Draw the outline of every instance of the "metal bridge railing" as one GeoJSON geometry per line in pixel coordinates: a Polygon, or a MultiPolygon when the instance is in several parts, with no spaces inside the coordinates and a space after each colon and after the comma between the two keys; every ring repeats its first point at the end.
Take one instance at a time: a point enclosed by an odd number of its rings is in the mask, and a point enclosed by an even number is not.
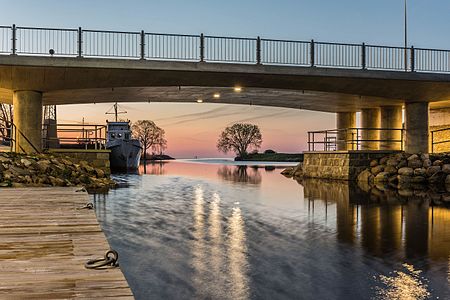
{"type": "MultiPolygon", "coordinates": [[[[336,129],[317,131],[308,131],[308,151],[336,151],[339,149],[362,150],[366,146],[373,149],[373,145],[377,145],[381,150],[385,146],[395,144],[399,150],[403,150],[404,142],[404,129],[400,128],[349,128],[345,129],[336,129]],[[379,138],[372,138],[374,134],[379,136],[379,138]]],[[[389,147],[390,150],[393,147],[389,147]]]]}
{"type": "Polygon", "coordinates": [[[106,125],[86,124],[43,124],[43,148],[46,149],[56,148],[77,149],[94,149],[96,150],[105,149],[106,141],[106,125]]]}
{"type": "Polygon", "coordinates": [[[431,147],[432,153],[439,152],[450,152],[450,127],[446,127],[448,128],[443,128],[432,130],[430,131],[431,135],[431,147]]]}
{"type": "Polygon", "coordinates": [[[195,35],[148,33],[141,31],[131,32],[77,29],[69,28],[47,28],[19,27],[13,26],[0,26],[0,54],[54,56],[100,57],[109,58],[170,60],[212,62],[226,62],[250,64],[283,65],[337,68],[385,70],[412,72],[416,71],[423,72],[450,73],[450,50],[431,49],[408,47],[398,47],[358,44],[317,42],[313,40],[309,41],[298,41],[267,39],[258,37],[252,38],[210,36],[201,34],[195,35]]]}

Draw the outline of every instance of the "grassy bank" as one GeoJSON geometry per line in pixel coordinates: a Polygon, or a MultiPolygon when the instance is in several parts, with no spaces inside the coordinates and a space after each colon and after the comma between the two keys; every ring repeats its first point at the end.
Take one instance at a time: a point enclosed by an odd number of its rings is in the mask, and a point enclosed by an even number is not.
{"type": "Polygon", "coordinates": [[[255,154],[247,154],[246,156],[242,157],[236,157],[235,160],[238,161],[263,161],[284,162],[299,162],[303,161],[303,154],[301,153],[257,153],[255,154]]]}

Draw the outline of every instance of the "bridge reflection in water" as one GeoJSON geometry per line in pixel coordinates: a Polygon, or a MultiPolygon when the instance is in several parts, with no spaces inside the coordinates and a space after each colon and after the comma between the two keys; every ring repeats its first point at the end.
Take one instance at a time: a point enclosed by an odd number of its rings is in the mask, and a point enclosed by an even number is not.
{"type": "Polygon", "coordinates": [[[425,255],[436,260],[448,260],[450,248],[450,210],[445,207],[432,206],[424,197],[414,196],[396,198],[394,193],[388,196],[382,195],[368,194],[351,182],[328,181],[313,179],[304,179],[300,182],[304,187],[304,195],[311,214],[318,208],[313,203],[319,201],[324,204],[323,209],[327,218],[331,206],[335,206],[336,212],[336,227],[338,239],[342,242],[359,245],[369,253],[376,256],[385,257],[395,253],[403,252],[403,256],[398,258],[411,259],[425,255]]]}

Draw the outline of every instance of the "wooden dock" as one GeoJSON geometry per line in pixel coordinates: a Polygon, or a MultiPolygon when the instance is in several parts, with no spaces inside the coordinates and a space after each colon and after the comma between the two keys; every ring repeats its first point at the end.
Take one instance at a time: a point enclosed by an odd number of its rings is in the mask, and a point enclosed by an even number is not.
{"type": "Polygon", "coordinates": [[[87,260],[102,257],[110,247],[97,221],[94,210],[80,209],[90,200],[86,192],[76,192],[79,188],[25,188],[23,189],[0,189],[0,299],[78,299],[107,298],[135,299],[124,276],[119,268],[103,270],[85,269],[84,265],[87,260]]]}

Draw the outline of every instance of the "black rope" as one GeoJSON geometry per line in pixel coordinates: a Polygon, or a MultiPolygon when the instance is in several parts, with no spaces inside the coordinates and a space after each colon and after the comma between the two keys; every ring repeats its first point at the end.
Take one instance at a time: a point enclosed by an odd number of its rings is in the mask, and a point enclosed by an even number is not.
{"type": "Polygon", "coordinates": [[[117,251],[110,249],[105,254],[103,258],[94,259],[88,260],[85,264],[85,268],[90,269],[102,269],[118,267],[118,255],[117,251]]]}

